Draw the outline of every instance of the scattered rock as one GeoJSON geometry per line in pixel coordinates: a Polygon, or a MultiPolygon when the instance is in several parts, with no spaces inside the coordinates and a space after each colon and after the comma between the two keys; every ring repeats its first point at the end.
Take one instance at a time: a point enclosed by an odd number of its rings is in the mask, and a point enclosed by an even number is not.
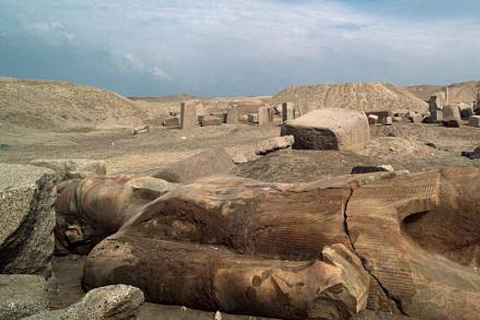
{"type": "Polygon", "coordinates": [[[29,320],[81,320],[85,319],[106,320],[124,320],[136,319],[140,308],[144,301],[144,296],[142,291],[135,287],[121,284],[103,287],[95,289],[89,292],[78,302],[67,308],[53,311],[40,313],[27,318],[29,320]]]}
{"type": "Polygon", "coordinates": [[[366,112],[367,117],[370,117],[368,116],[373,115],[377,117],[377,121],[381,123],[384,123],[385,119],[388,117],[392,118],[393,116],[393,115],[392,111],[388,110],[384,110],[380,111],[370,111],[366,112]]]}
{"type": "Polygon", "coordinates": [[[293,135],[295,140],[293,147],[294,149],[339,150],[354,150],[363,149],[366,145],[370,138],[370,131],[368,121],[364,112],[335,108],[330,109],[318,109],[310,112],[296,119],[289,121],[282,125],[281,136],[293,135]]]}
{"type": "Polygon", "coordinates": [[[190,182],[199,178],[211,175],[229,173],[234,167],[234,163],[228,153],[222,148],[215,148],[200,153],[191,157],[169,165],[164,169],[154,175],[155,178],[159,178],[170,182],[181,183],[190,182]]]}
{"type": "Polygon", "coordinates": [[[54,246],[53,230],[55,226],[55,213],[53,209],[56,194],[55,185],[57,177],[53,170],[26,165],[0,164],[0,222],[1,226],[0,231],[0,273],[16,273],[49,275],[51,269],[50,260],[53,254],[54,246]]]}
{"type": "Polygon", "coordinates": [[[146,133],[150,132],[150,126],[148,125],[144,125],[146,126],[135,128],[133,129],[132,132],[133,135],[146,133]]]}
{"type": "Polygon", "coordinates": [[[480,116],[470,116],[469,119],[469,126],[476,127],[480,127],[480,116]]]}
{"type": "Polygon", "coordinates": [[[393,122],[402,122],[403,120],[403,118],[399,116],[395,116],[394,118],[393,116],[393,122]]]}
{"type": "Polygon", "coordinates": [[[424,118],[421,114],[416,114],[416,113],[414,114],[410,114],[406,117],[413,123],[416,124],[422,123],[424,118]]]}
{"type": "Polygon", "coordinates": [[[43,167],[51,169],[55,171],[59,176],[60,180],[73,179],[82,179],[91,177],[99,175],[105,175],[107,172],[105,161],[101,160],[75,159],[35,159],[30,162],[31,164],[39,167],[43,167]]]}
{"type": "Polygon", "coordinates": [[[392,166],[390,165],[382,165],[380,166],[356,166],[352,168],[351,173],[352,174],[361,174],[375,172],[393,172],[394,170],[392,166]]]}
{"type": "Polygon", "coordinates": [[[378,120],[378,117],[379,116],[371,114],[373,115],[368,115],[368,122],[370,126],[372,126],[376,125],[376,124],[378,120]]]}
{"type": "Polygon", "coordinates": [[[473,160],[476,159],[480,159],[480,147],[476,147],[473,151],[463,151],[461,154],[461,156],[469,157],[468,158],[473,160]]]}
{"type": "Polygon", "coordinates": [[[433,143],[425,143],[425,145],[435,149],[437,149],[437,146],[433,143]]]}
{"type": "Polygon", "coordinates": [[[255,154],[260,155],[264,155],[270,152],[276,151],[276,150],[288,148],[292,146],[294,142],[294,136],[290,135],[285,136],[277,137],[270,139],[258,143],[255,152],[255,154]]]}
{"type": "Polygon", "coordinates": [[[34,275],[10,275],[2,274],[0,277],[0,319],[5,320],[12,320],[21,319],[40,312],[46,311],[48,306],[47,291],[47,282],[42,276],[34,275]]]}

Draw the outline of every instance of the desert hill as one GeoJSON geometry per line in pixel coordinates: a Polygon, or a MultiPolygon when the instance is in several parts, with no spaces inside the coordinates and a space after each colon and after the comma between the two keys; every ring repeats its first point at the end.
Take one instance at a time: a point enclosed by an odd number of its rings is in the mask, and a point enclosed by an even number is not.
{"type": "Polygon", "coordinates": [[[466,103],[470,104],[477,99],[477,95],[480,91],[480,81],[470,81],[464,82],[451,84],[447,86],[433,85],[423,85],[409,86],[405,88],[423,100],[428,100],[432,95],[436,95],[440,104],[445,104],[445,88],[448,87],[449,89],[449,103],[466,103]]]}
{"type": "Polygon", "coordinates": [[[283,101],[291,101],[297,104],[302,114],[317,108],[335,107],[340,108],[345,108],[362,111],[381,110],[390,110],[394,112],[400,111],[413,110],[421,112],[427,111],[428,107],[427,103],[418,98],[403,87],[391,84],[383,83],[347,83],[343,84],[307,85],[293,87],[289,87],[283,90],[273,98],[274,103],[280,103],[283,101]]]}
{"type": "Polygon", "coordinates": [[[43,80],[28,80],[0,77],[0,123],[4,125],[53,131],[67,131],[101,129],[120,127],[132,127],[147,122],[155,116],[155,112],[138,106],[130,100],[118,94],[102,89],[66,82],[43,80]]]}

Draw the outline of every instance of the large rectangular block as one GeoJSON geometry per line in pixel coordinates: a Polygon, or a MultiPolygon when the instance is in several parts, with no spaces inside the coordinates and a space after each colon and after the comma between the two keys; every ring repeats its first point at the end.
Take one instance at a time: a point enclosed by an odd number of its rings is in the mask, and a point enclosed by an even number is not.
{"type": "Polygon", "coordinates": [[[180,122],[179,118],[175,117],[171,117],[164,119],[163,124],[163,126],[164,126],[168,128],[178,128],[180,126],[180,122]]]}
{"type": "Polygon", "coordinates": [[[181,130],[194,128],[196,125],[196,106],[194,105],[186,105],[185,103],[181,103],[181,113],[180,126],[181,130]]]}
{"type": "Polygon", "coordinates": [[[293,103],[285,102],[282,105],[282,123],[285,123],[286,121],[293,120],[294,118],[294,107],[293,103]]]}
{"type": "Polygon", "coordinates": [[[231,105],[227,111],[226,123],[229,124],[237,124],[239,115],[238,114],[238,109],[236,105],[233,105],[232,107],[231,105]]]}

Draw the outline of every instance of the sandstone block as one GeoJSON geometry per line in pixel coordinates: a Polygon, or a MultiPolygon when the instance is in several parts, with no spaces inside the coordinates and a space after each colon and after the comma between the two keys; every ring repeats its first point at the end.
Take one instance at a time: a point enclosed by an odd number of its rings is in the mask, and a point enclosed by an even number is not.
{"type": "Polygon", "coordinates": [[[163,179],[170,182],[181,183],[189,182],[205,176],[227,173],[234,168],[234,164],[231,158],[225,150],[221,148],[214,149],[208,150],[170,165],[153,176],[157,178],[163,179]]]}
{"type": "Polygon", "coordinates": [[[180,127],[181,130],[194,128],[196,125],[196,106],[190,104],[188,105],[184,103],[181,103],[180,127]]]}
{"type": "Polygon", "coordinates": [[[163,120],[163,126],[167,127],[168,128],[176,128],[180,127],[180,121],[178,117],[170,117],[163,120]]]}
{"type": "Polygon", "coordinates": [[[480,116],[473,116],[473,115],[469,117],[469,126],[478,127],[480,127],[480,116]]]}
{"type": "Polygon", "coordinates": [[[445,105],[443,108],[443,117],[444,121],[456,120],[460,120],[461,118],[460,110],[458,106],[452,105],[445,105]]]}
{"type": "Polygon", "coordinates": [[[7,320],[14,320],[21,319],[40,312],[46,311],[48,307],[47,290],[47,282],[42,276],[34,275],[12,275],[0,274],[0,319],[7,320]]]}
{"type": "Polygon", "coordinates": [[[223,122],[221,118],[214,116],[203,116],[199,121],[201,126],[203,127],[208,126],[218,126],[222,124],[223,122]]]}
{"type": "Polygon", "coordinates": [[[281,135],[293,135],[295,141],[293,145],[293,149],[309,149],[326,150],[330,149],[337,150],[356,150],[364,148],[370,138],[370,131],[368,121],[365,113],[351,110],[336,108],[327,109],[318,109],[310,112],[299,118],[289,121],[282,126],[281,135]]]}
{"type": "Polygon", "coordinates": [[[259,125],[264,126],[262,125],[267,125],[271,124],[271,112],[269,108],[267,107],[260,107],[258,110],[258,121],[259,125]]]}
{"type": "Polygon", "coordinates": [[[287,148],[292,146],[294,142],[294,136],[290,135],[286,136],[277,137],[263,141],[257,144],[257,146],[255,152],[256,154],[261,155],[281,149],[287,148]]]}
{"type": "Polygon", "coordinates": [[[282,103],[282,123],[285,123],[286,121],[293,120],[294,118],[294,107],[293,103],[285,102],[286,103],[282,103]]]}
{"type": "Polygon", "coordinates": [[[232,107],[231,105],[227,111],[226,123],[229,124],[237,124],[239,119],[238,109],[236,105],[233,105],[232,107]]]}
{"type": "Polygon", "coordinates": [[[0,164],[0,226],[0,273],[16,273],[49,275],[51,266],[50,262],[54,249],[54,237],[53,232],[55,225],[55,213],[53,209],[56,194],[55,185],[57,177],[54,171],[49,169],[26,165],[0,164]]]}
{"type": "Polygon", "coordinates": [[[248,114],[248,122],[252,124],[256,124],[260,122],[259,121],[258,113],[251,113],[253,114],[248,114]]]}
{"type": "Polygon", "coordinates": [[[31,164],[36,166],[48,168],[54,170],[58,175],[61,180],[70,179],[82,179],[91,177],[99,175],[105,175],[107,172],[105,161],[101,160],[75,159],[35,159],[30,162],[31,164]]]}

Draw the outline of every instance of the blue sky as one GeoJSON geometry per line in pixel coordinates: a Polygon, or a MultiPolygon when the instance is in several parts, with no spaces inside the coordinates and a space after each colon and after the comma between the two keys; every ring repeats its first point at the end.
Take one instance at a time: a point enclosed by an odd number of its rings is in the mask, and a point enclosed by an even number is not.
{"type": "Polygon", "coordinates": [[[480,78],[480,0],[447,1],[443,0],[331,0],[327,1],[301,0],[297,1],[277,0],[95,0],[0,0],[0,75],[24,78],[43,78],[65,80],[107,88],[130,96],[153,96],[185,93],[205,96],[273,94],[290,85],[343,82],[391,82],[401,84],[443,84],[480,78]]]}

